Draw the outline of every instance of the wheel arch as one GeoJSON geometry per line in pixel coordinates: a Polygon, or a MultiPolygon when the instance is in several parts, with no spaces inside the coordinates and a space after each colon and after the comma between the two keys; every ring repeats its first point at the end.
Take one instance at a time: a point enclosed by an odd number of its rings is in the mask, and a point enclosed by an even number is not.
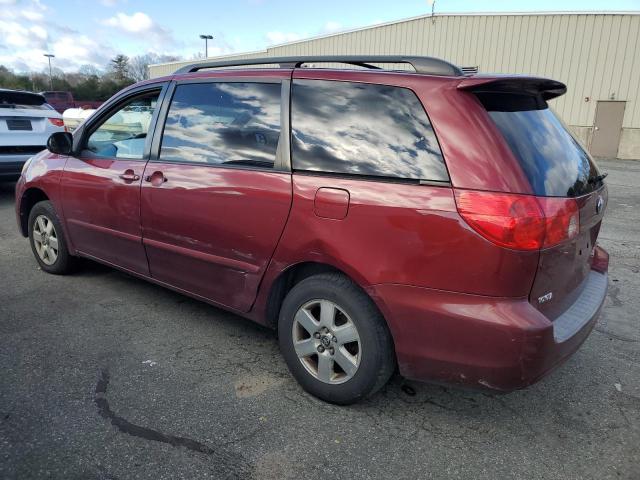
{"type": "Polygon", "coordinates": [[[28,237],[28,223],[29,215],[32,209],[38,202],[50,200],[49,196],[41,189],[37,187],[30,187],[22,194],[20,202],[20,229],[21,233],[24,237],[28,237]]]}
{"type": "Polygon", "coordinates": [[[302,261],[297,263],[290,265],[281,271],[271,283],[266,301],[264,312],[264,324],[272,328],[276,328],[279,316],[281,306],[287,294],[292,288],[303,280],[317,274],[326,273],[339,273],[349,279],[363,291],[372,301],[376,306],[390,329],[390,326],[383,311],[374,298],[370,295],[370,291],[362,284],[361,279],[357,278],[340,268],[329,263],[316,261],[302,261]]]}
{"type": "Polygon", "coordinates": [[[346,274],[332,265],[325,263],[309,261],[303,261],[289,266],[278,274],[270,286],[265,309],[265,317],[266,323],[269,327],[276,328],[281,306],[287,293],[298,283],[306,278],[321,273],[333,272],[346,274]]]}

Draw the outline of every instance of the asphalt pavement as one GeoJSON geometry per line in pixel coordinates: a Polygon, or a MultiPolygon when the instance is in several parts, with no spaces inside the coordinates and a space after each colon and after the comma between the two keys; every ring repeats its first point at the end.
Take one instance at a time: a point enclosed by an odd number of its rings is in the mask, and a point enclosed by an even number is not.
{"type": "Polygon", "coordinates": [[[235,478],[248,479],[392,479],[435,478],[484,479],[640,479],[640,162],[601,161],[602,170],[609,172],[610,201],[599,241],[611,253],[610,288],[605,309],[594,332],[579,351],[557,371],[532,387],[507,395],[496,395],[405,381],[396,375],[387,387],[371,399],[350,407],[330,406],[306,394],[291,377],[279,353],[274,333],[236,316],[89,261],[76,275],[62,277],[40,272],[28,246],[15,227],[13,183],[0,183],[0,478],[119,479],[235,478]]]}

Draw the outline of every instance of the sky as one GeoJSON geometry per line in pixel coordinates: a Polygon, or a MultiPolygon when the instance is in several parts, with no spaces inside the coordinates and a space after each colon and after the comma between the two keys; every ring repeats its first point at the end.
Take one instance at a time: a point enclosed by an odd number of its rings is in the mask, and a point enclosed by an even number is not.
{"type": "MultiPolygon", "coordinates": [[[[43,53],[54,53],[54,66],[68,72],[76,71],[84,64],[102,69],[119,52],[129,56],[151,53],[178,56],[187,60],[204,53],[204,41],[198,38],[201,33],[215,36],[209,43],[209,56],[259,50],[275,44],[431,13],[431,2],[427,0],[320,0],[313,1],[257,0],[204,0],[200,1],[134,0],[0,0],[0,64],[18,71],[43,71],[48,63],[43,53]]],[[[435,0],[435,14],[449,12],[561,11],[605,10],[610,11],[640,11],[640,0],[435,0]]]]}

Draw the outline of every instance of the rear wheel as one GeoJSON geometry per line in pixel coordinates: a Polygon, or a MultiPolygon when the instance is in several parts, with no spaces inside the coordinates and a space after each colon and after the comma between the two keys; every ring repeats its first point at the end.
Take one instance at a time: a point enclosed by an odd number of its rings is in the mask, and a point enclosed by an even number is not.
{"type": "Polygon", "coordinates": [[[75,258],[69,254],[67,243],[61,224],[51,202],[47,201],[41,201],[34,206],[29,214],[28,227],[29,238],[33,253],[42,270],[54,274],[65,274],[70,272],[73,268],[75,264],[75,258]]]}
{"type": "Polygon", "coordinates": [[[376,392],[387,382],[395,367],[395,359],[391,337],[384,320],[374,303],[358,286],[341,274],[321,274],[303,280],[290,291],[283,302],[278,325],[280,348],[291,372],[306,391],[326,401],[339,404],[350,404],[376,392]]]}

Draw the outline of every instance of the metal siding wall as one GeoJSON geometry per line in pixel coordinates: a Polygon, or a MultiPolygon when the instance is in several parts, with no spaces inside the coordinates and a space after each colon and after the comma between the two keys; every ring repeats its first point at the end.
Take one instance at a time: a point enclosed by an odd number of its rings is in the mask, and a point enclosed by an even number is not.
{"type": "MultiPolygon", "coordinates": [[[[638,102],[640,87],[640,15],[622,14],[543,14],[506,15],[448,15],[418,18],[370,28],[272,47],[264,51],[225,57],[225,59],[296,55],[377,54],[399,54],[430,55],[444,58],[462,66],[478,66],[480,72],[519,73],[550,77],[565,82],[569,88],[567,94],[553,102],[553,107],[569,125],[592,127],[597,100],[607,100],[615,93],[615,99],[627,101],[623,127],[640,129],[640,106],[638,102]]],[[[193,62],[178,63],[150,66],[153,77],[170,74],[179,67],[193,62]]]]}

